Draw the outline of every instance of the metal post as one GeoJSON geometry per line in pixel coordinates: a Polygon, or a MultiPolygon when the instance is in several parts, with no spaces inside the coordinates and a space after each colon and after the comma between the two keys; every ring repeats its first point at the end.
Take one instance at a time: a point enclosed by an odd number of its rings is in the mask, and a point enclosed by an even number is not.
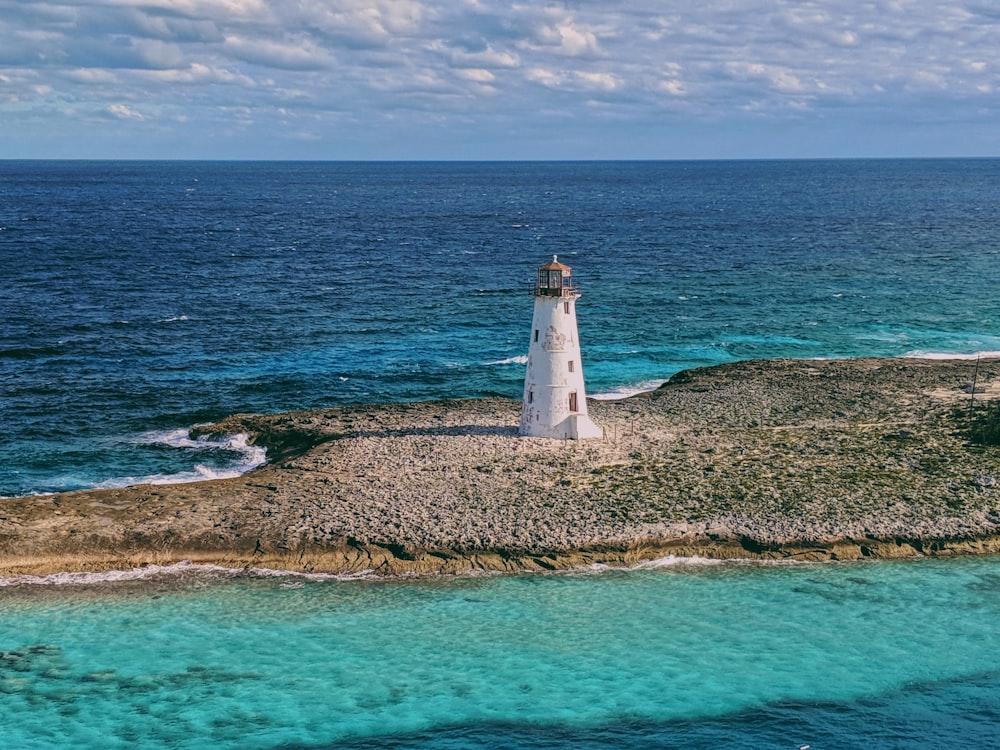
{"type": "Polygon", "coordinates": [[[970,398],[970,404],[969,406],[970,410],[973,408],[974,404],[977,382],[980,359],[981,355],[977,355],[976,366],[974,372],[974,377],[972,383],[970,398]]]}

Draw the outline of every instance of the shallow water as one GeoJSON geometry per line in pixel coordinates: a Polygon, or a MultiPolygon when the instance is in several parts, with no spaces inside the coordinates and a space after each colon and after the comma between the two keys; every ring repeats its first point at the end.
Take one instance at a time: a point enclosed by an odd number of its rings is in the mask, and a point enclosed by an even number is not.
{"type": "Polygon", "coordinates": [[[180,579],[55,587],[35,585],[3,589],[0,597],[0,721],[8,747],[173,748],[494,747],[498,748],[649,747],[929,748],[992,741],[1000,723],[1000,576],[995,558],[815,565],[675,564],[657,569],[419,581],[308,580],[293,578],[232,579],[187,571],[180,579]]]}

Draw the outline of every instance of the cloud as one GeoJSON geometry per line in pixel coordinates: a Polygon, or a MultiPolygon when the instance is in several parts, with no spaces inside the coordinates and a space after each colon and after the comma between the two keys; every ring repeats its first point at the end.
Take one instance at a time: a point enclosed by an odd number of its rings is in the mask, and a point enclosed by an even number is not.
{"type": "Polygon", "coordinates": [[[667,4],[653,0],[495,4],[479,0],[95,0],[82,3],[65,0],[0,0],[0,101],[18,102],[16,117],[0,118],[0,135],[19,129],[33,116],[48,130],[70,134],[87,114],[103,110],[124,128],[142,123],[140,112],[157,112],[156,122],[183,122],[187,139],[222,137],[235,113],[244,133],[269,133],[268,144],[280,146],[284,125],[294,119],[297,140],[331,144],[408,138],[423,127],[492,143],[499,135],[524,144],[524,133],[557,135],[553,125],[591,128],[596,143],[609,143],[607,133],[656,132],[667,112],[678,124],[742,127],[754,121],[796,123],[853,112],[864,120],[887,116],[916,128],[930,110],[954,113],[955,123],[977,120],[983,133],[1000,108],[1000,11],[983,0],[850,0],[837,4],[805,0],[705,0],[699,3],[667,4]]]}
{"type": "Polygon", "coordinates": [[[595,30],[580,22],[572,15],[556,8],[548,7],[545,12],[544,17],[538,20],[531,39],[521,44],[528,49],[540,47],[547,48],[561,55],[574,57],[585,56],[600,56],[602,52],[595,30]]]}
{"type": "Polygon", "coordinates": [[[564,74],[556,71],[540,67],[533,67],[525,73],[528,80],[550,88],[559,88],[564,82],[566,78],[564,74]]]}
{"type": "Polygon", "coordinates": [[[768,89],[788,94],[800,94],[806,91],[807,87],[793,71],[787,67],[745,62],[729,62],[726,68],[736,79],[761,81],[768,89]]]}
{"type": "Polygon", "coordinates": [[[467,68],[459,70],[459,75],[466,79],[480,83],[491,83],[496,80],[496,76],[488,70],[479,68],[467,68]]]}
{"type": "Polygon", "coordinates": [[[333,62],[331,54],[320,46],[312,39],[302,36],[276,40],[255,38],[234,35],[225,38],[221,52],[225,56],[264,67],[286,70],[319,70],[330,67],[333,62]]]}
{"type": "Polygon", "coordinates": [[[427,51],[441,55],[451,66],[459,68],[515,68],[520,66],[520,55],[510,51],[497,51],[490,44],[478,49],[471,50],[460,44],[458,46],[445,40],[435,38],[425,46],[427,51]]]}
{"type": "Polygon", "coordinates": [[[580,71],[576,73],[577,80],[586,88],[596,89],[604,91],[613,91],[621,86],[621,81],[614,74],[603,72],[594,72],[580,71]]]}
{"type": "Polygon", "coordinates": [[[111,70],[100,68],[80,68],[63,72],[63,79],[81,84],[115,84],[118,80],[117,74],[111,70]]]}
{"type": "Polygon", "coordinates": [[[128,106],[120,103],[109,105],[106,109],[107,113],[114,118],[128,120],[143,121],[147,119],[145,116],[128,106]]]}
{"type": "Polygon", "coordinates": [[[165,13],[186,18],[211,18],[230,20],[267,18],[270,14],[270,3],[265,0],[103,0],[95,0],[94,5],[112,8],[117,7],[128,9],[137,9],[157,15],[165,13]]]}
{"type": "Polygon", "coordinates": [[[224,68],[213,68],[200,63],[193,63],[186,68],[179,69],[147,71],[144,76],[146,80],[163,83],[186,84],[224,84],[251,87],[257,84],[253,79],[244,75],[238,74],[224,68]]]}

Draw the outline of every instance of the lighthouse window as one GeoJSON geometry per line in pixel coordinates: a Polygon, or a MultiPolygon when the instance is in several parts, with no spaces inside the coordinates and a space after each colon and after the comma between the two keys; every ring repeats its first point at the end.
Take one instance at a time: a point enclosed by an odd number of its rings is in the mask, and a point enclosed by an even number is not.
{"type": "Polygon", "coordinates": [[[574,372],[574,361],[570,360],[568,363],[568,371],[570,372],[574,372]]]}
{"type": "Polygon", "coordinates": [[[528,394],[528,404],[533,403],[533,391],[529,391],[528,394]]]}
{"type": "Polygon", "coordinates": [[[535,328],[534,333],[534,342],[538,342],[539,338],[539,330],[535,328]]]}
{"type": "Polygon", "coordinates": [[[569,315],[570,311],[570,305],[569,301],[565,301],[564,304],[564,313],[569,315]]]}
{"type": "Polygon", "coordinates": [[[577,392],[573,392],[569,394],[569,411],[574,412],[578,411],[577,392]]]}

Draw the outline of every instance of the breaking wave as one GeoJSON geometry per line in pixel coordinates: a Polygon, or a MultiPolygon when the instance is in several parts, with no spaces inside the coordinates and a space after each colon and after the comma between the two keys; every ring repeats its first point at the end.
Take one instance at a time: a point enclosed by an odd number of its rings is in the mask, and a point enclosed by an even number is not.
{"type": "Polygon", "coordinates": [[[622,400],[641,393],[654,391],[664,384],[666,379],[658,379],[656,380],[649,380],[634,384],[619,386],[611,390],[590,395],[589,397],[598,400],[622,400]]]}
{"type": "Polygon", "coordinates": [[[0,576],[0,588],[23,586],[82,586],[115,583],[174,580],[193,578],[223,580],[237,578],[275,578],[288,579],[293,587],[296,580],[310,581],[329,580],[362,580],[373,576],[368,572],[339,574],[327,573],[309,573],[258,568],[232,568],[209,563],[196,563],[186,560],[168,565],[147,565],[142,567],[98,572],[60,572],[44,575],[21,574],[9,576],[0,576]]]}
{"type": "Polygon", "coordinates": [[[915,350],[901,355],[901,358],[906,358],[936,360],[975,360],[981,358],[1000,358],[1000,351],[984,351],[972,353],[962,353],[935,352],[915,350]]]}
{"type": "Polygon", "coordinates": [[[248,434],[236,434],[213,439],[205,437],[191,438],[189,430],[185,429],[146,432],[131,439],[135,445],[160,446],[191,451],[196,455],[201,454],[205,460],[194,464],[193,468],[177,472],[118,477],[99,483],[97,489],[117,488],[140,484],[151,484],[156,485],[185,483],[217,479],[225,479],[240,476],[266,463],[266,447],[250,445],[248,434]]]}
{"type": "Polygon", "coordinates": [[[528,359],[527,355],[519,355],[517,356],[510,357],[500,360],[492,361],[484,363],[486,366],[515,364],[522,365],[527,364],[528,359]]]}

